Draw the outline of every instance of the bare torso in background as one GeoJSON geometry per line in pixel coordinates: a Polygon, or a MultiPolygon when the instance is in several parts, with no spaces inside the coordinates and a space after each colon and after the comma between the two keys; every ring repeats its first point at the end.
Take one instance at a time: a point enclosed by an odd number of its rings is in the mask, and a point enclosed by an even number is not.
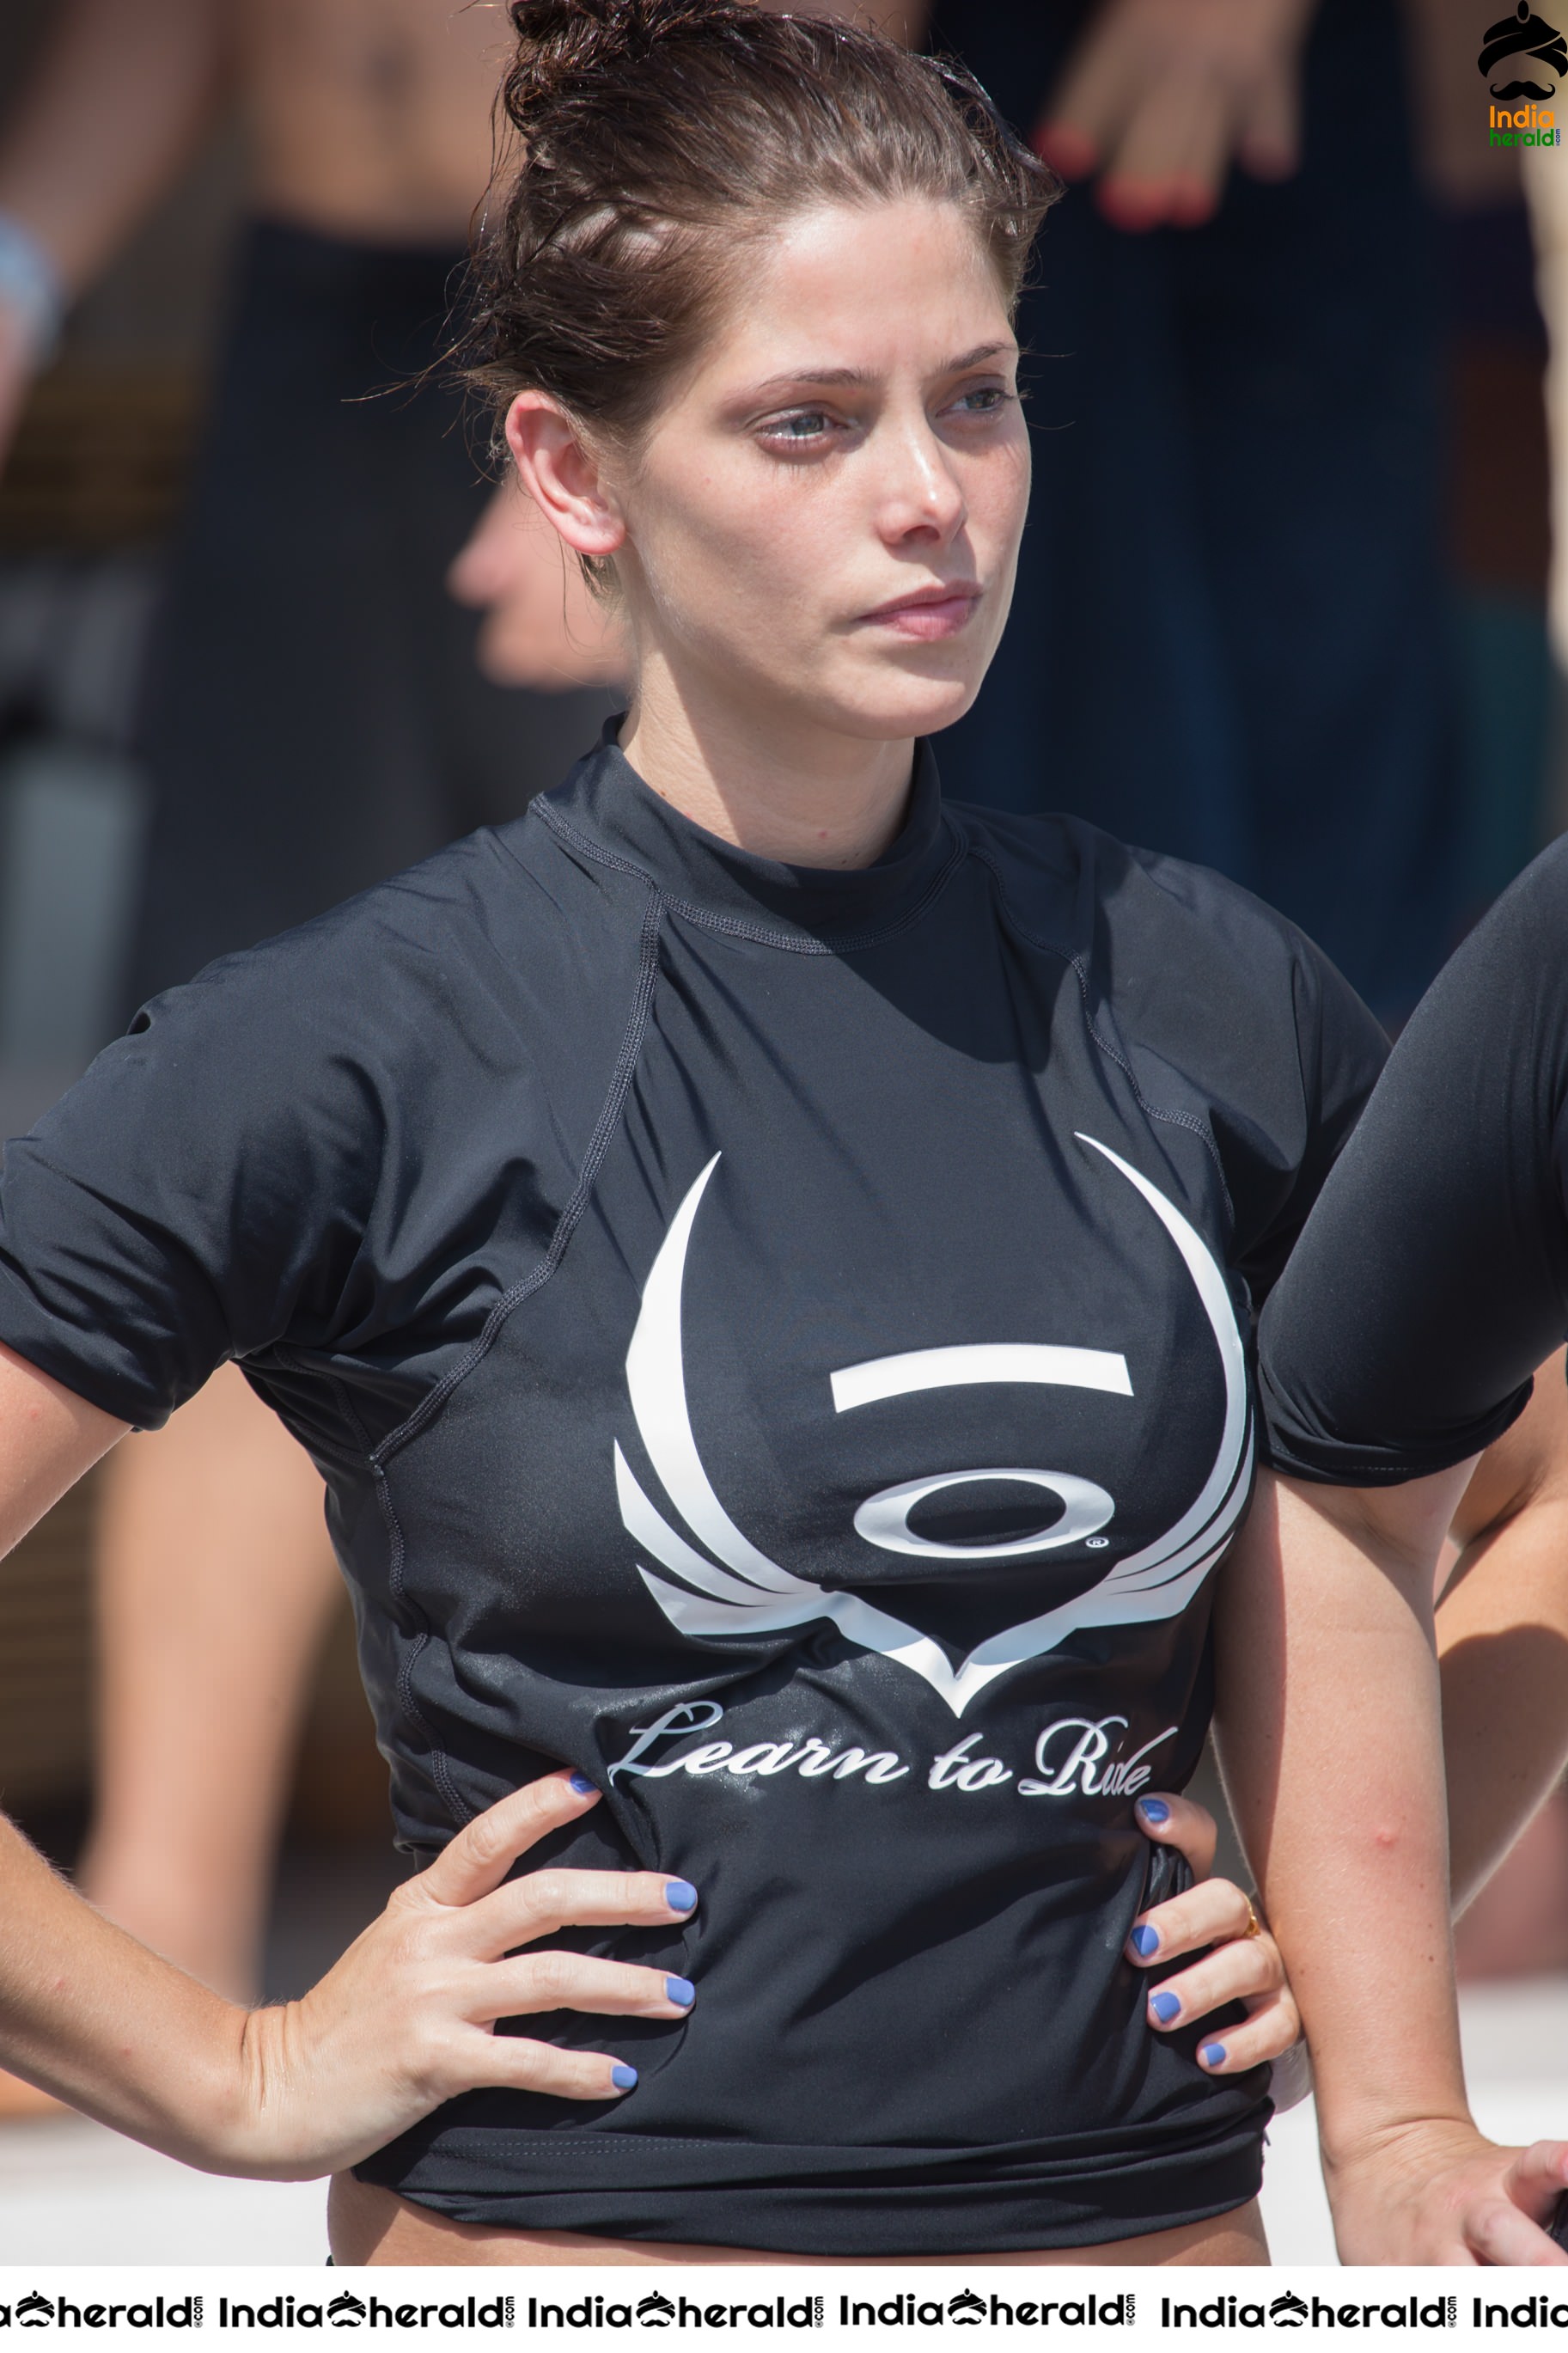
{"type": "Polygon", "coordinates": [[[490,174],[490,107],[513,40],[501,6],[454,5],[454,0],[228,0],[235,65],[253,141],[252,198],[256,211],[348,238],[398,243],[460,241],[490,174]]]}

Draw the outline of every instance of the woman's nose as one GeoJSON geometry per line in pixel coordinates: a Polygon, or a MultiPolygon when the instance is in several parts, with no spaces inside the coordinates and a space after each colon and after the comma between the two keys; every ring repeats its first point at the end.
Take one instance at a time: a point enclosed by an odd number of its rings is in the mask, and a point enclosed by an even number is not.
{"type": "Polygon", "coordinates": [[[945,544],[962,527],[967,517],[966,502],[961,484],[938,438],[928,430],[901,433],[888,452],[879,520],[882,535],[889,544],[926,535],[936,544],[945,544]]]}

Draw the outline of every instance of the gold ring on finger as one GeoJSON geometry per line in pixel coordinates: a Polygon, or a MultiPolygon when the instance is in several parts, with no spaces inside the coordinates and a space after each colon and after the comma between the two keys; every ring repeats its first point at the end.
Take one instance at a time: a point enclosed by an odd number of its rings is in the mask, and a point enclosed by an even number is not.
{"type": "Polygon", "coordinates": [[[1243,1897],[1247,1906],[1247,1923],[1244,1936],[1248,1939],[1259,1937],[1263,1933],[1263,1925],[1250,1895],[1247,1895],[1243,1897]]]}

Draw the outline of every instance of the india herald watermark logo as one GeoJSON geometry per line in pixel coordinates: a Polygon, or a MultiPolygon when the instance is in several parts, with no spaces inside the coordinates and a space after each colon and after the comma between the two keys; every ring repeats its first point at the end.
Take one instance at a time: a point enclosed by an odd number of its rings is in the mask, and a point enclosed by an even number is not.
{"type": "Polygon", "coordinates": [[[1550,101],[1555,97],[1560,80],[1568,79],[1568,45],[1563,34],[1530,8],[1527,0],[1520,0],[1514,15],[1488,26],[1477,68],[1487,79],[1492,103],[1489,110],[1489,144],[1506,147],[1537,147],[1560,145],[1561,136],[1550,101]],[[1500,69],[1507,79],[1491,79],[1500,69]],[[1542,79],[1542,70],[1557,79],[1542,79]]]}

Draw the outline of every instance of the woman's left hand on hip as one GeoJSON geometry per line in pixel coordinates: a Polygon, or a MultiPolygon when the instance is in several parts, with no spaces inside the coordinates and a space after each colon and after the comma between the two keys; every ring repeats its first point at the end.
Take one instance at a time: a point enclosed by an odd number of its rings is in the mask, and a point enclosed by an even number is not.
{"type": "Polygon", "coordinates": [[[1135,1808],[1139,1826],[1152,1841],[1177,1848],[1190,1864],[1196,1884],[1138,1915],[1125,1950],[1133,1966],[1151,1969],[1192,1954],[1192,1964],[1151,1987],[1145,2010],[1150,2025],[1162,2033],[1190,2027],[1218,2010],[1240,2001],[1248,2014],[1240,2024],[1222,2024],[1198,2043],[1198,2063],[1211,2075],[1236,2073],[1279,2058],[1300,2043],[1300,2021],[1278,1947],[1248,1895],[1230,1880],[1212,1876],[1217,1828],[1207,1810],[1180,1796],[1151,1792],[1135,1808]]]}

